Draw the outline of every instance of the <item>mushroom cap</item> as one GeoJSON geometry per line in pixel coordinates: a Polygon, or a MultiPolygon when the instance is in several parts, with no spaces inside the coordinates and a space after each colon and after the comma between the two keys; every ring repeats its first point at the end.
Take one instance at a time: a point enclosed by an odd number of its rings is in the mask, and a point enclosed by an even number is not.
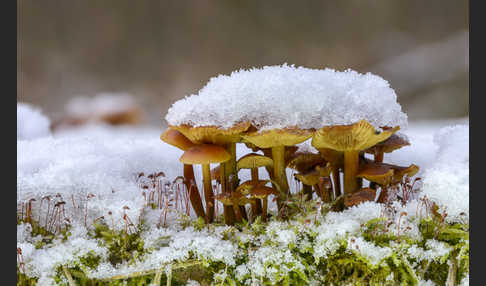
{"type": "Polygon", "coordinates": [[[401,136],[397,134],[392,134],[389,138],[385,140],[366,150],[366,153],[370,153],[374,155],[375,151],[380,151],[386,153],[390,153],[405,146],[411,145],[410,144],[410,142],[403,136],[401,136]]]}
{"type": "Polygon", "coordinates": [[[367,201],[374,201],[376,196],[376,190],[371,188],[362,188],[348,196],[345,196],[344,201],[345,206],[348,207],[354,206],[367,201]]]}
{"type": "Polygon", "coordinates": [[[251,190],[250,191],[249,193],[251,198],[263,199],[272,194],[278,196],[279,194],[276,190],[271,187],[263,186],[257,186],[251,190]]]}
{"type": "Polygon", "coordinates": [[[384,164],[376,163],[366,163],[361,165],[358,172],[357,177],[366,179],[368,181],[377,183],[383,186],[389,185],[392,181],[394,173],[394,169],[384,164]]]}
{"type": "Polygon", "coordinates": [[[248,194],[249,191],[255,187],[259,186],[263,186],[270,182],[269,180],[248,180],[241,184],[237,187],[236,192],[239,192],[243,194],[248,194]]]}
{"type": "Polygon", "coordinates": [[[337,151],[332,149],[326,148],[319,148],[318,150],[325,160],[336,166],[343,166],[344,162],[344,153],[341,151],[337,151]]]}
{"type": "Polygon", "coordinates": [[[251,124],[250,122],[241,122],[243,123],[236,124],[230,128],[226,129],[219,128],[218,126],[203,126],[195,127],[190,125],[168,126],[171,128],[177,130],[183,134],[191,141],[197,144],[208,143],[220,145],[239,142],[241,141],[241,134],[250,128],[251,124]]]}
{"type": "Polygon", "coordinates": [[[224,204],[222,205],[233,205],[233,203],[231,199],[231,193],[223,193],[215,195],[215,199],[216,199],[224,204]]]}
{"type": "Polygon", "coordinates": [[[381,142],[387,139],[394,133],[399,130],[399,126],[391,129],[384,130],[380,133],[377,133],[372,125],[365,120],[358,121],[360,122],[349,125],[326,126],[316,131],[312,139],[312,145],[317,149],[324,148],[328,148],[339,151],[349,151],[353,150],[358,151],[364,150],[381,142]]]}
{"type": "Polygon", "coordinates": [[[315,166],[312,170],[307,171],[304,173],[299,173],[294,175],[297,179],[303,183],[303,184],[312,186],[319,183],[320,178],[323,177],[328,177],[330,174],[332,170],[330,163],[328,163],[323,167],[320,165],[315,166]]]}
{"type": "Polygon", "coordinates": [[[393,183],[395,183],[400,182],[405,175],[406,175],[409,177],[411,177],[418,173],[419,169],[418,165],[412,164],[410,166],[406,167],[397,166],[393,165],[394,171],[393,183]]]}
{"type": "Polygon", "coordinates": [[[234,192],[230,193],[222,193],[215,196],[215,200],[216,199],[223,203],[224,206],[233,205],[233,201],[236,200],[237,204],[240,205],[250,204],[252,202],[246,197],[238,192],[234,192]]]}
{"type": "Polygon", "coordinates": [[[251,200],[246,197],[247,196],[241,193],[236,191],[231,193],[231,198],[234,200],[236,200],[238,205],[243,205],[252,203],[251,202],[251,200]]]}
{"type": "Polygon", "coordinates": [[[160,139],[166,143],[174,146],[184,151],[194,146],[195,144],[193,143],[185,136],[180,132],[176,130],[169,128],[161,134],[160,139]]]}
{"type": "Polygon", "coordinates": [[[242,136],[245,141],[253,144],[260,148],[270,148],[280,146],[292,146],[302,142],[310,138],[315,131],[311,129],[301,129],[294,127],[289,127],[282,129],[274,129],[258,132],[260,131],[254,131],[249,133],[242,136]]]}
{"type": "Polygon", "coordinates": [[[268,166],[272,167],[273,165],[273,160],[270,158],[263,155],[258,154],[254,153],[250,153],[240,158],[237,162],[237,170],[244,169],[258,168],[261,167],[268,166]]]}
{"type": "Polygon", "coordinates": [[[231,156],[223,147],[217,145],[207,144],[202,144],[200,145],[196,145],[186,150],[182,156],[180,157],[180,161],[185,164],[205,164],[226,162],[226,161],[230,160],[231,156]]]}
{"type": "Polygon", "coordinates": [[[409,177],[414,176],[419,170],[419,166],[412,164],[408,167],[404,167],[385,163],[378,163],[371,160],[367,160],[366,163],[361,165],[357,177],[364,178],[369,181],[375,182],[381,185],[387,185],[391,183],[399,183],[406,174],[409,177]]]}
{"type": "Polygon", "coordinates": [[[315,166],[319,164],[326,163],[326,161],[321,154],[317,154],[308,152],[297,152],[295,153],[294,153],[290,160],[290,161],[287,166],[290,168],[295,170],[299,172],[304,172],[309,170],[315,166]]]}

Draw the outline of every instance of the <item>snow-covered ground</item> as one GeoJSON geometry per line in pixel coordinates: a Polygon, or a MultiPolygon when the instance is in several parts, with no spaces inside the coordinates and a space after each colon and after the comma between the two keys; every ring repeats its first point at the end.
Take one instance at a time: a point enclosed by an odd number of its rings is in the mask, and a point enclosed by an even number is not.
{"type": "MultiPolygon", "coordinates": [[[[310,242],[302,239],[305,235],[314,236],[313,255],[317,259],[330,255],[337,249],[339,238],[348,242],[349,251],[358,253],[376,266],[392,253],[392,248],[377,246],[360,238],[360,225],[380,216],[384,210],[383,205],[367,202],[339,213],[331,212],[324,217],[317,217],[321,225],[314,229],[302,221],[295,225],[272,220],[257,243],[262,246],[248,255],[247,264],[235,265],[239,247],[223,239],[224,234],[232,228],[215,226],[197,231],[190,227],[183,229],[175,222],[180,216],[174,212],[167,213],[168,228],[156,228],[162,217],[162,209],[147,209],[142,187],[154,183],[161,191],[176,190],[181,186],[176,179],[182,175],[183,165],[179,161],[182,151],[161,141],[159,136],[164,130],[151,126],[112,126],[100,124],[63,129],[53,133],[49,132],[49,120],[39,111],[29,106],[18,105],[17,164],[17,203],[20,213],[25,214],[29,200],[36,199],[31,202],[34,219],[47,226],[49,214],[53,215],[54,209],[45,205],[52,201],[64,202],[65,217],[71,218],[71,237],[66,241],[56,241],[54,247],[36,249],[34,246],[41,238],[32,236],[28,225],[19,223],[17,231],[17,247],[22,249],[27,274],[40,278],[39,285],[50,285],[58,265],[72,265],[80,257],[91,251],[105,260],[95,269],[89,272],[91,278],[103,278],[157,268],[166,262],[187,259],[190,252],[198,258],[222,262],[236,269],[236,276],[245,281],[250,275],[276,279],[273,275],[282,269],[271,269],[265,265],[281,264],[290,271],[302,271],[303,264],[290,254],[289,247],[307,248],[310,242]],[[102,217],[114,229],[127,228],[126,216],[137,225],[142,215],[148,228],[141,235],[146,247],[153,247],[154,251],[144,256],[143,262],[132,264],[124,263],[116,268],[106,261],[107,249],[99,246],[87,233],[86,227],[102,217]],[[160,237],[169,237],[164,248],[156,243],[160,237]],[[150,174],[158,174],[157,180],[145,181],[150,174]],[[267,241],[273,247],[263,246],[267,241]]],[[[469,223],[469,127],[468,118],[450,120],[410,122],[400,132],[407,136],[411,144],[383,157],[384,162],[407,166],[413,163],[420,167],[421,191],[419,198],[425,197],[438,204],[440,212],[447,211],[447,222],[459,221],[469,223]]],[[[412,218],[400,220],[403,212],[410,217],[416,215],[421,205],[417,199],[404,206],[397,205],[400,216],[393,219],[390,228],[397,235],[406,231],[412,237],[419,239],[420,234],[412,218]]],[[[325,77],[357,78],[359,83],[355,88],[348,86],[356,98],[360,98],[359,87],[375,84],[382,86],[381,95],[395,100],[395,94],[382,79],[368,75],[364,76],[353,73],[342,74],[326,71],[325,77]]],[[[451,250],[435,240],[428,240],[425,249],[410,247],[409,256],[433,259],[447,256],[451,250]]],[[[223,77],[212,81],[216,91],[230,89],[235,84],[223,77]]],[[[380,119],[394,121],[407,120],[396,105],[397,113],[380,119]]],[[[196,180],[202,192],[201,166],[194,166],[196,180]]],[[[272,122],[265,122],[272,128],[282,123],[276,113],[271,113],[272,122]]],[[[242,144],[237,145],[237,158],[251,152],[242,144]]],[[[270,76],[270,81],[277,84],[289,74],[277,74],[277,78],[270,76]]],[[[242,182],[250,178],[249,170],[242,170],[239,175],[242,182]]],[[[251,238],[246,233],[238,233],[238,238],[242,243],[251,238]]],[[[171,110],[175,112],[187,102],[184,101],[171,110]]],[[[249,93],[260,86],[246,86],[249,93]]],[[[270,203],[269,210],[275,211],[275,203],[270,203]]],[[[350,119],[335,117],[334,122],[350,119]]],[[[261,177],[266,179],[266,172],[260,170],[261,177]]],[[[320,119],[316,120],[302,124],[316,124],[320,119]]],[[[303,71],[304,80],[306,75],[315,71],[303,71]]],[[[241,72],[238,76],[247,77],[247,73],[241,72]]],[[[251,107],[258,108],[258,103],[251,103],[251,107]]],[[[184,120],[174,115],[173,120],[184,120]]],[[[295,185],[291,182],[291,187],[295,193],[295,185]]],[[[217,100],[220,95],[211,93],[217,100]]],[[[266,91],[272,93],[270,84],[266,91]]],[[[315,92],[321,88],[315,85],[315,92]]],[[[292,177],[289,169],[288,178],[292,177]]],[[[219,205],[220,214],[223,208],[219,205]]]]}

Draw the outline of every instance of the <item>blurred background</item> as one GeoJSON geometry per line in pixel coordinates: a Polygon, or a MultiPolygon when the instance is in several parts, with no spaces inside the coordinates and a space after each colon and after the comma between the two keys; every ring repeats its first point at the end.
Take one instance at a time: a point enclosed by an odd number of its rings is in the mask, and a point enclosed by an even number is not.
{"type": "Polygon", "coordinates": [[[18,85],[17,100],[37,105],[52,119],[64,117],[73,99],[80,96],[93,96],[103,92],[126,93],[132,96],[141,108],[146,123],[166,127],[164,116],[173,102],[187,95],[197,93],[211,77],[238,69],[286,63],[315,68],[354,69],[360,72],[372,72],[388,80],[397,93],[399,101],[411,120],[444,119],[468,117],[469,111],[469,2],[464,0],[350,1],[285,1],[281,0],[251,1],[144,1],[122,0],[88,1],[18,0],[18,85]]]}

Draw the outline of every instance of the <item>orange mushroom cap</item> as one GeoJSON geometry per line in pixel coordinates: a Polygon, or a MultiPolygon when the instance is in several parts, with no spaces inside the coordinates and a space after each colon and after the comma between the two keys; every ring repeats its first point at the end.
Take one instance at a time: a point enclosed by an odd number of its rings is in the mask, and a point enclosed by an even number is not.
{"type": "Polygon", "coordinates": [[[202,144],[200,145],[196,145],[186,150],[182,156],[180,157],[180,161],[185,164],[205,164],[226,162],[226,161],[230,160],[231,156],[223,147],[217,145],[207,144],[202,144]]]}
{"type": "Polygon", "coordinates": [[[178,148],[184,151],[194,146],[195,144],[190,141],[189,139],[180,132],[176,130],[169,128],[161,134],[160,139],[165,142],[178,148]]]}

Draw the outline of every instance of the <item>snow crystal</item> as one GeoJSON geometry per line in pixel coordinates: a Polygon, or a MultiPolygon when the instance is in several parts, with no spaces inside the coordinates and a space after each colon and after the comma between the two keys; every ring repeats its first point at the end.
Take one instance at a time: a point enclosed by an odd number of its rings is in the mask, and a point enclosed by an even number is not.
{"type": "Polygon", "coordinates": [[[276,248],[268,246],[258,248],[256,251],[249,251],[249,261],[247,265],[251,273],[252,273],[257,277],[267,277],[273,285],[278,282],[277,273],[287,273],[294,270],[304,271],[304,267],[300,261],[296,260],[296,257],[292,255],[289,249],[276,248]]]}
{"type": "Polygon", "coordinates": [[[200,90],[198,94],[189,96],[174,103],[166,115],[167,122],[171,125],[188,124],[194,126],[220,126],[226,129],[239,122],[250,121],[261,130],[297,126],[301,128],[319,128],[323,126],[349,124],[365,119],[377,128],[381,126],[400,126],[405,129],[407,122],[407,117],[397,102],[397,96],[386,80],[370,73],[362,74],[352,70],[340,72],[332,69],[314,69],[284,65],[280,66],[268,66],[232,72],[230,76],[222,75],[211,78],[207,85],[200,90]]]}
{"type": "Polygon", "coordinates": [[[469,125],[458,125],[441,128],[434,137],[434,140],[439,147],[436,157],[435,163],[425,172],[423,182],[423,194],[439,205],[440,211],[445,210],[448,215],[446,221],[462,221],[469,218],[469,125]]]}
{"type": "Polygon", "coordinates": [[[366,258],[370,261],[372,265],[377,265],[381,262],[388,257],[392,255],[392,249],[388,247],[381,247],[377,246],[373,243],[367,241],[362,237],[353,237],[348,238],[348,244],[347,249],[351,251],[357,252],[366,258]]]}
{"type": "Polygon", "coordinates": [[[436,261],[449,254],[453,247],[448,246],[446,243],[438,241],[434,239],[427,240],[425,245],[426,249],[421,248],[416,245],[412,245],[407,251],[410,257],[417,259],[418,262],[425,260],[429,261],[433,260],[436,261]]]}
{"type": "Polygon", "coordinates": [[[48,136],[50,135],[50,120],[42,113],[40,109],[28,104],[24,103],[17,103],[17,140],[31,140],[37,138],[48,136]]]}
{"type": "Polygon", "coordinates": [[[383,206],[373,202],[365,202],[341,212],[330,212],[326,215],[321,224],[316,230],[317,235],[316,240],[316,245],[314,249],[314,256],[316,259],[321,258],[325,258],[329,255],[333,255],[340,245],[338,240],[348,236],[356,234],[362,229],[360,225],[380,216],[383,206]]]}

